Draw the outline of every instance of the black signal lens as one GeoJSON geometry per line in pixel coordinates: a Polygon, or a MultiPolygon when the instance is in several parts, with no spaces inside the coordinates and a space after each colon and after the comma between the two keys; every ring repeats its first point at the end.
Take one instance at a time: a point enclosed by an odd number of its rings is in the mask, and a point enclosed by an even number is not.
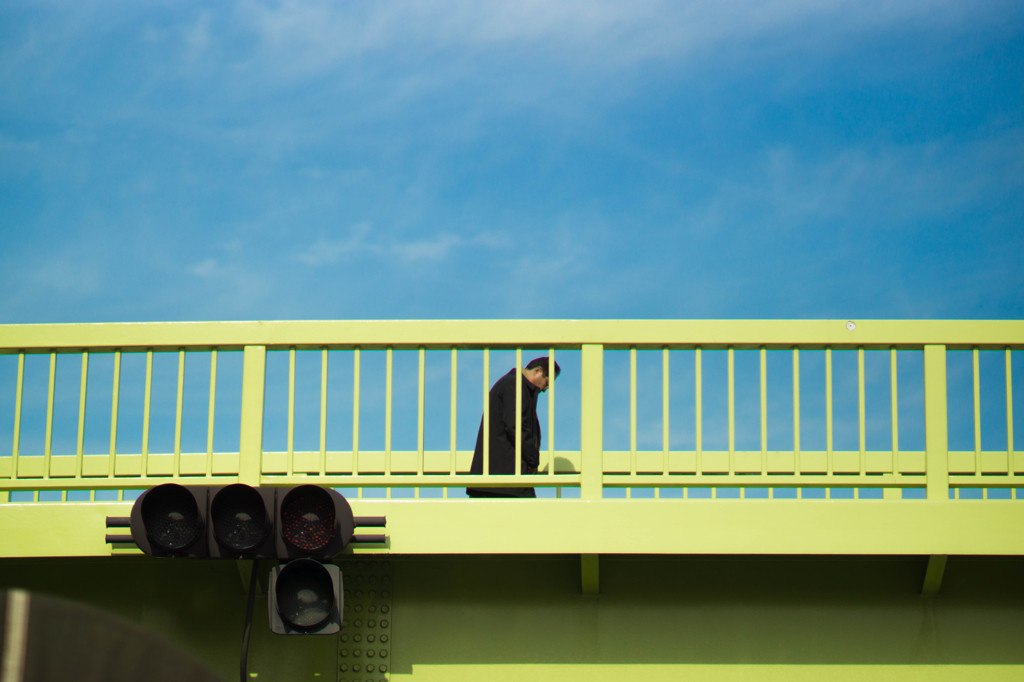
{"type": "Polygon", "coordinates": [[[334,535],[336,519],[334,503],[327,490],[313,485],[305,485],[290,490],[281,505],[281,537],[291,546],[301,551],[315,552],[324,548],[332,541],[334,535]]]}
{"type": "Polygon", "coordinates": [[[203,526],[198,506],[194,497],[185,487],[175,484],[164,484],[148,490],[141,504],[141,513],[149,540],[160,549],[171,553],[187,549],[199,539],[203,531],[203,526]]]}
{"type": "Polygon", "coordinates": [[[230,550],[244,552],[257,547],[267,536],[268,529],[267,514],[263,499],[255,489],[243,484],[233,484],[221,489],[215,496],[211,505],[211,515],[215,538],[220,545],[230,550]]]}
{"type": "Polygon", "coordinates": [[[301,630],[310,630],[320,627],[331,617],[335,605],[334,584],[326,567],[315,560],[302,558],[283,565],[275,583],[275,592],[278,614],[291,627],[301,630]]]}

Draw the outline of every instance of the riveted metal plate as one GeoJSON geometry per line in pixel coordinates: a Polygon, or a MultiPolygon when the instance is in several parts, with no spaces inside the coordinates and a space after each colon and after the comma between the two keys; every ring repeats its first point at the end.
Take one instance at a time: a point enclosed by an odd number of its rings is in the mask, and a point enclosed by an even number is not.
{"type": "Polygon", "coordinates": [[[392,598],[392,569],[389,561],[353,560],[340,563],[344,579],[344,611],[342,628],[338,641],[338,682],[385,682],[390,679],[391,660],[392,598]]]}

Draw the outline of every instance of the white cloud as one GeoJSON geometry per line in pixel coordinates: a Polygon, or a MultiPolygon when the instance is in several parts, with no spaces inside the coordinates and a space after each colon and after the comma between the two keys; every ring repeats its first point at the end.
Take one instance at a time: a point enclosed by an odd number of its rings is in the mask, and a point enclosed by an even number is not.
{"type": "Polygon", "coordinates": [[[185,59],[192,60],[198,59],[206,53],[210,47],[211,43],[211,23],[212,19],[210,11],[202,11],[193,23],[185,28],[184,41],[186,48],[185,59]]]}
{"type": "Polygon", "coordinates": [[[303,71],[319,71],[350,59],[404,55],[420,58],[462,50],[469,56],[482,52],[512,50],[537,62],[570,62],[584,67],[629,66],[653,60],[677,59],[701,50],[720,47],[736,48],[739,41],[748,41],[790,30],[788,49],[811,41],[833,49],[837,46],[822,40],[823,33],[835,37],[906,23],[951,24],[968,11],[960,5],[942,0],[922,0],[891,3],[865,1],[824,3],[811,0],[772,0],[753,2],[672,2],[665,0],[639,0],[627,3],[605,0],[554,3],[530,0],[481,3],[465,1],[440,4],[401,2],[356,5],[320,0],[287,0],[271,2],[247,0],[238,7],[238,21],[254,30],[266,57],[276,62],[269,67],[303,71]]]}
{"type": "Polygon", "coordinates": [[[191,274],[201,278],[210,278],[218,275],[223,271],[217,260],[212,258],[208,258],[189,267],[187,271],[191,274]]]}
{"type": "Polygon", "coordinates": [[[509,248],[509,241],[501,234],[496,233],[488,234],[471,234],[464,236],[447,232],[441,232],[426,239],[394,243],[388,248],[389,252],[405,262],[440,262],[454,256],[456,251],[471,251],[480,249],[489,251],[509,248]]]}
{"type": "Polygon", "coordinates": [[[241,262],[233,258],[224,259],[208,257],[186,268],[186,272],[194,278],[191,282],[183,282],[168,286],[170,280],[163,276],[157,283],[151,297],[159,309],[172,311],[177,319],[250,319],[266,316],[268,308],[282,308],[282,279],[274,268],[267,268],[256,263],[241,262]]]}
{"type": "Polygon", "coordinates": [[[960,210],[996,202],[999,197],[1024,190],[1024,128],[1012,128],[975,140],[936,141],[903,145],[850,146],[828,154],[782,146],[764,149],[748,175],[720,179],[718,192],[700,209],[703,215],[694,222],[712,234],[739,224],[756,224],[779,231],[808,226],[820,227],[831,221],[849,218],[863,220],[863,229],[912,222],[929,225],[935,216],[948,216],[960,210]]]}
{"type": "Polygon", "coordinates": [[[301,252],[295,254],[294,258],[300,262],[314,267],[334,264],[344,257],[351,254],[380,252],[378,246],[368,243],[366,238],[372,227],[369,223],[360,223],[350,228],[347,236],[341,239],[331,239],[319,238],[312,244],[301,252]]]}
{"type": "Polygon", "coordinates": [[[427,261],[439,261],[447,258],[453,249],[463,245],[463,240],[456,235],[448,234],[440,234],[431,239],[396,244],[391,248],[397,256],[406,262],[427,261]]]}
{"type": "Polygon", "coordinates": [[[27,253],[20,250],[4,255],[0,263],[1,282],[5,293],[0,302],[0,319],[23,321],[59,321],[49,317],[55,314],[66,315],[68,310],[96,300],[110,284],[105,257],[88,244],[62,244],[50,237],[47,241],[51,248],[35,253],[27,253]]]}
{"type": "Polygon", "coordinates": [[[403,240],[387,234],[374,233],[371,224],[362,223],[352,227],[346,236],[340,239],[319,238],[306,248],[294,255],[294,259],[304,264],[316,267],[332,265],[344,259],[366,256],[377,256],[385,260],[392,259],[408,264],[443,261],[453,256],[456,250],[480,248],[487,249],[500,248],[505,243],[501,238],[491,235],[463,236],[449,232],[440,232],[421,239],[403,240]]]}

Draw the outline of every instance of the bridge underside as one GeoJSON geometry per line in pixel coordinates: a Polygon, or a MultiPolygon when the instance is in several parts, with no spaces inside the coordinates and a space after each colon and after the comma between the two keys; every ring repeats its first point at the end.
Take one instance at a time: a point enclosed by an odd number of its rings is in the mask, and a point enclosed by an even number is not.
{"type": "MultiPolygon", "coordinates": [[[[252,679],[470,679],[618,679],[760,679],[1020,679],[1023,669],[1024,557],[950,557],[939,595],[920,595],[928,561],[922,556],[684,556],[608,555],[599,557],[600,593],[586,595],[577,555],[362,555],[342,562],[346,591],[346,628],[339,637],[278,637],[268,631],[264,594],[257,597],[248,668],[252,679]]],[[[233,562],[159,560],[140,555],[109,558],[0,559],[0,584],[83,601],[157,631],[229,679],[236,677],[245,610],[247,566],[233,562]]]]}

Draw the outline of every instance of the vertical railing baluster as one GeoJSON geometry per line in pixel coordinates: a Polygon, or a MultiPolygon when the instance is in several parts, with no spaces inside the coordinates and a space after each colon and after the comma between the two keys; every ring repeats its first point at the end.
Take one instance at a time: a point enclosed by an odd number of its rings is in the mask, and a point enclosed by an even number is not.
{"type": "MultiPolygon", "coordinates": [[[[12,445],[12,463],[11,478],[16,480],[19,476],[20,437],[24,372],[25,357],[23,352],[19,352],[18,356],[15,395],[15,406],[12,445]]],[[[7,502],[10,496],[6,490],[0,493],[0,502],[7,502]]]]}
{"type": "Polygon", "coordinates": [[[17,467],[20,450],[20,440],[21,420],[24,377],[25,356],[23,352],[18,354],[17,371],[15,394],[15,409],[13,431],[12,453],[14,478],[17,478],[17,467]]]}
{"type": "Polygon", "coordinates": [[[146,360],[144,400],[143,430],[142,437],[142,476],[149,476],[148,458],[149,452],[149,435],[151,411],[152,379],[153,351],[147,351],[146,360]]]}
{"type": "Polygon", "coordinates": [[[52,443],[53,421],[55,402],[55,381],[57,357],[56,352],[50,352],[48,388],[47,411],[45,431],[43,472],[43,479],[48,479],[50,476],[50,468],[52,459],[52,443]]]}
{"type": "Polygon", "coordinates": [[[321,389],[320,412],[319,472],[321,476],[326,476],[327,452],[326,448],[327,428],[328,379],[328,350],[324,346],[321,353],[321,389]]]}
{"type": "Polygon", "coordinates": [[[263,436],[266,363],[266,347],[261,345],[246,345],[243,352],[242,398],[240,426],[238,478],[239,482],[254,486],[259,485],[262,475],[263,436]]]}
{"type": "Polygon", "coordinates": [[[890,392],[891,414],[891,439],[893,463],[893,474],[900,474],[899,459],[898,392],[897,353],[895,346],[890,349],[890,392]]]}
{"type": "Polygon", "coordinates": [[[766,347],[762,346],[759,351],[760,379],[760,422],[761,432],[760,436],[761,444],[761,476],[765,475],[767,471],[767,455],[768,439],[767,435],[768,431],[767,420],[768,422],[767,409],[767,362],[766,347]]]}
{"type": "MultiPolygon", "coordinates": [[[[421,477],[424,473],[425,443],[424,431],[425,427],[425,349],[422,345],[418,350],[418,369],[417,402],[417,475],[421,477]]],[[[420,487],[415,487],[413,496],[418,499],[420,495],[420,487]]]]}
{"type": "Polygon", "coordinates": [[[937,344],[924,345],[925,434],[926,462],[926,496],[928,500],[945,500],[949,498],[948,435],[946,346],[937,344]]]}
{"type": "Polygon", "coordinates": [[[490,424],[489,393],[489,374],[490,352],[489,348],[484,348],[483,353],[483,389],[482,432],[483,430],[482,449],[483,453],[482,472],[484,476],[489,476],[489,456],[490,424]]]}
{"type": "MultiPolygon", "coordinates": [[[[118,430],[119,399],[121,354],[121,350],[115,350],[114,355],[114,362],[112,384],[112,398],[111,417],[110,440],[110,453],[108,463],[108,478],[113,479],[116,473],[116,461],[117,453],[116,449],[118,430]]],[[[117,498],[120,502],[124,497],[124,493],[123,489],[117,489],[117,498]]]]}
{"type": "Polygon", "coordinates": [[[287,419],[287,442],[286,446],[287,450],[286,456],[287,460],[287,475],[292,476],[294,473],[294,419],[295,397],[295,376],[296,350],[294,347],[289,349],[288,392],[287,419]]]}
{"type": "Polygon", "coordinates": [[[581,488],[580,494],[582,499],[600,499],[603,495],[603,403],[604,399],[603,364],[603,344],[586,343],[581,346],[581,488]]]}
{"type": "Polygon", "coordinates": [[[669,350],[666,345],[662,350],[662,462],[662,475],[667,475],[670,445],[670,383],[669,350]]]}
{"type": "Polygon", "coordinates": [[[517,478],[522,475],[522,465],[521,461],[523,444],[522,439],[522,377],[521,373],[522,367],[522,348],[517,346],[515,356],[515,423],[514,474],[517,478]]]}
{"type": "MultiPolygon", "coordinates": [[[[457,471],[457,391],[458,383],[457,379],[458,373],[458,352],[456,348],[452,347],[450,352],[451,356],[450,365],[450,411],[449,476],[455,476],[457,471]]],[[[444,487],[442,493],[444,499],[448,499],[449,487],[444,487]]]]}
{"type": "MultiPolygon", "coordinates": [[[[357,347],[353,351],[353,405],[352,428],[352,446],[353,458],[352,465],[353,475],[356,476],[360,473],[359,462],[359,434],[360,412],[360,380],[361,358],[361,349],[357,347]]],[[[362,497],[362,489],[360,486],[359,491],[359,496],[362,497]]]]}
{"type": "MultiPolygon", "coordinates": [[[[727,351],[727,380],[728,386],[727,390],[728,402],[728,473],[731,475],[735,474],[735,350],[731,345],[727,351]]],[[[713,495],[717,495],[717,488],[713,488],[713,495]]]]}
{"type": "MultiPolygon", "coordinates": [[[[554,436],[555,420],[555,385],[557,382],[552,378],[549,384],[548,393],[548,424],[547,433],[548,451],[549,455],[548,460],[548,474],[553,476],[555,472],[554,436]]],[[[548,353],[549,361],[549,371],[555,367],[555,348],[550,348],[548,353]]]]}
{"type": "Polygon", "coordinates": [[[185,350],[180,348],[178,358],[177,390],[176,403],[176,410],[173,464],[173,473],[175,477],[180,477],[181,473],[181,444],[183,401],[185,366],[185,350]]]}
{"type": "Polygon", "coordinates": [[[84,456],[84,442],[88,375],[89,353],[83,350],[81,365],[80,395],[78,415],[78,427],[76,449],[76,456],[75,477],[80,480],[83,476],[84,456]]]}
{"type": "MultiPolygon", "coordinates": [[[[702,459],[702,349],[698,346],[695,350],[695,358],[694,362],[695,370],[695,459],[696,472],[697,476],[703,476],[702,459]]],[[[689,496],[689,490],[684,489],[686,498],[689,496]]]]}
{"type": "Polygon", "coordinates": [[[1014,443],[1013,420],[1014,415],[1013,408],[1013,402],[1012,387],[1013,383],[1012,374],[1011,351],[1009,347],[1004,350],[1005,364],[1005,384],[1006,406],[1007,442],[1007,463],[1008,467],[1007,471],[1011,476],[1017,471],[1014,460],[1014,443]]]}
{"type": "Polygon", "coordinates": [[[975,475],[980,475],[982,467],[981,457],[981,412],[980,389],[980,356],[978,347],[972,348],[973,400],[973,424],[974,446],[975,475]]]}
{"type": "Polygon", "coordinates": [[[116,473],[116,451],[118,427],[121,351],[117,349],[114,353],[112,388],[111,418],[109,450],[108,471],[108,478],[113,479],[116,473]]]}
{"type": "MultiPolygon", "coordinates": [[[[391,462],[392,448],[393,382],[393,347],[388,346],[386,350],[386,376],[385,405],[385,462],[384,467],[386,476],[390,478],[392,474],[392,466],[391,462]]],[[[390,485],[386,490],[386,496],[390,499],[392,491],[390,485]]]]}
{"type": "Polygon", "coordinates": [[[825,390],[826,432],[826,475],[831,476],[833,472],[833,386],[832,363],[832,347],[826,347],[825,352],[825,372],[826,386],[825,390]]]}
{"type": "Polygon", "coordinates": [[[801,431],[800,408],[800,370],[799,349],[794,347],[792,351],[792,361],[793,365],[792,376],[793,406],[793,437],[794,459],[794,473],[798,478],[801,473],[801,431]]]}
{"type": "Polygon", "coordinates": [[[857,349],[858,377],[858,404],[859,446],[859,473],[862,477],[866,471],[866,397],[865,374],[865,352],[863,346],[857,349]]]}
{"type": "Polygon", "coordinates": [[[206,476],[209,477],[213,475],[213,449],[214,443],[215,421],[216,390],[217,380],[217,360],[218,350],[215,348],[211,350],[210,371],[209,396],[208,406],[207,429],[206,470],[206,476]]]}
{"type": "Polygon", "coordinates": [[[631,476],[636,476],[637,440],[637,351],[635,347],[631,347],[630,350],[630,460],[630,472],[631,476]]]}

